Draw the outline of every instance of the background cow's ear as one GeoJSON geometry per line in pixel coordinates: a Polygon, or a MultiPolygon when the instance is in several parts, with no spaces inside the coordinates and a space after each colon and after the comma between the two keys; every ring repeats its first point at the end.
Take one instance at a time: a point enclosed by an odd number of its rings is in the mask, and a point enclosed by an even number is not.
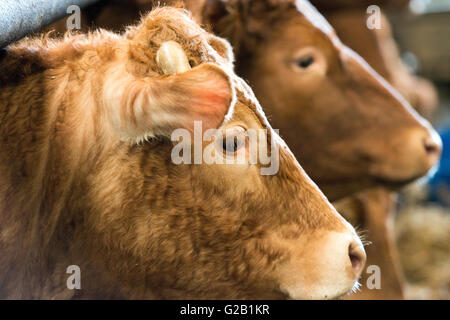
{"type": "Polygon", "coordinates": [[[206,25],[211,31],[217,35],[225,38],[229,41],[235,50],[239,50],[242,41],[245,37],[246,31],[245,22],[243,18],[246,15],[241,13],[245,10],[240,10],[240,5],[239,1],[231,0],[205,0],[201,12],[201,16],[202,24],[206,25]]]}
{"type": "Polygon", "coordinates": [[[230,44],[225,40],[221,38],[215,36],[211,36],[208,42],[219,54],[221,56],[224,58],[228,61],[232,63],[234,62],[234,57],[233,50],[230,44]]]}
{"type": "Polygon", "coordinates": [[[170,136],[173,130],[181,128],[193,131],[194,127],[194,121],[201,121],[203,129],[218,128],[223,122],[227,115],[231,113],[234,105],[235,96],[234,89],[230,76],[218,66],[210,63],[206,63],[181,73],[157,77],[141,78],[135,78],[120,72],[112,72],[105,84],[104,92],[109,117],[113,126],[118,132],[122,140],[135,141],[141,141],[156,136],[170,136]]]}
{"type": "Polygon", "coordinates": [[[202,15],[203,23],[210,25],[214,25],[226,16],[231,13],[232,8],[230,7],[227,8],[227,5],[230,5],[229,1],[225,0],[206,0],[202,9],[202,15]]]}
{"type": "Polygon", "coordinates": [[[254,39],[261,35],[267,34],[272,19],[278,19],[278,12],[283,12],[283,9],[294,6],[293,2],[286,0],[205,0],[201,12],[202,23],[209,27],[214,33],[228,39],[236,52],[247,49],[251,51],[254,47],[254,39]]]}

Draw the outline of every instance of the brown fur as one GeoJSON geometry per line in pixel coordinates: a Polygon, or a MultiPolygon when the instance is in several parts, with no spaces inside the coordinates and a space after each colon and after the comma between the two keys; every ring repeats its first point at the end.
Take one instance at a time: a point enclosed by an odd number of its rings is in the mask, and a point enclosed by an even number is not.
{"type": "MultiPolygon", "coordinates": [[[[242,123],[247,127],[271,129],[250,89],[230,71],[231,61],[221,56],[227,44],[202,30],[179,9],[161,8],[144,17],[141,23],[122,36],[104,31],[83,35],[68,35],[63,40],[26,39],[6,49],[0,61],[0,178],[0,298],[286,298],[288,293],[279,288],[298,284],[284,283],[279,271],[287,263],[292,266],[291,257],[306,252],[321,252],[322,238],[331,232],[353,233],[299,166],[287,147],[280,142],[280,170],[275,176],[261,176],[257,165],[241,167],[213,165],[174,165],[169,157],[173,145],[163,128],[141,145],[122,141],[107,115],[127,107],[118,100],[111,101],[105,91],[111,73],[122,72],[117,81],[126,84],[127,77],[157,85],[165,79],[174,83],[201,72],[216,77],[218,88],[229,93],[236,102],[225,118],[224,127],[242,123]],[[162,41],[178,40],[195,68],[179,75],[162,76],[154,62],[155,53],[162,41]],[[66,288],[66,268],[73,264],[80,266],[82,289],[73,291],[66,288]],[[214,43],[221,42],[217,53],[208,43],[212,38],[214,43]],[[119,110],[110,109],[115,101],[119,102],[119,110]],[[235,88],[235,97],[229,91],[228,84],[235,88]]],[[[309,288],[326,269],[312,268],[313,260],[307,259],[290,271],[302,274],[304,290],[309,288]]],[[[151,91],[147,112],[163,112],[154,104],[162,98],[151,91]]],[[[196,82],[183,85],[185,96],[195,92],[196,82]]],[[[179,116],[191,114],[189,108],[180,108],[170,111],[179,116]]],[[[347,274],[332,274],[337,279],[345,279],[347,274]]],[[[124,113],[126,122],[134,114],[124,113]]]]}
{"type": "Polygon", "coordinates": [[[395,8],[400,8],[405,7],[409,4],[409,0],[310,0],[320,11],[324,13],[328,11],[351,9],[365,9],[371,5],[376,5],[384,7],[395,8]]]}
{"type": "Polygon", "coordinates": [[[361,55],[374,69],[394,86],[411,104],[421,115],[429,119],[432,115],[438,104],[437,92],[429,80],[411,74],[401,60],[398,48],[393,37],[390,24],[388,20],[382,12],[381,18],[381,29],[375,29],[371,30],[364,27],[368,16],[364,10],[351,9],[345,10],[341,9],[336,11],[325,11],[325,16],[330,22],[343,42],[361,55]]]}

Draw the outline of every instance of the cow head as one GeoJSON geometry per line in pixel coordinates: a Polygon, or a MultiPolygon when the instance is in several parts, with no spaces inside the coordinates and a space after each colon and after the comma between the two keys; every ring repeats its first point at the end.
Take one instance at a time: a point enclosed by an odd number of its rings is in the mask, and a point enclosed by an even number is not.
{"type": "Polygon", "coordinates": [[[441,149],[441,141],[428,122],[419,116],[401,96],[354,52],[340,42],[331,26],[307,1],[258,0],[254,1],[240,0],[230,1],[208,0],[203,11],[203,20],[212,26],[215,32],[229,39],[236,49],[238,73],[249,81],[257,97],[261,101],[273,124],[289,144],[307,172],[332,201],[359,190],[377,185],[389,187],[398,187],[426,174],[438,161],[441,149]]]}
{"type": "MultiPolygon", "coordinates": [[[[96,266],[95,276],[83,283],[85,292],[99,292],[114,285],[123,297],[196,298],[333,298],[346,293],[354,287],[365,260],[365,253],[355,231],[334,209],[302,169],[283,141],[269,125],[249,87],[232,72],[231,51],[227,42],[208,33],[195,24],[181,9],[159,8],[144,17],[139,25],[128,30],[124,38],[103,32],[81,41],[75,47],[88,56],[78,55],[76,61],[64,62],[90,71],[89,79],[97,90],[71,91],[84,85],[72,85],[65,94],[82,102],[72,106],[61,134],[72,150],[52,161],[84,158],[79,163],[85,174],[78,174],[64,211],[65,220],[72,228],[65,228],[60,240],[71,236],[69,230],[77,230],[79,254],[96,266]],[[253,150],[247,144],[233,143],[213,144],[213,152],[224,161],[244,148],[245,163],[227,164],[198,162],[175,164],[172,157],[176,143],[171,140],[172,132],[180,129],[195,134],[195,121],[201,121],[203,129],[218,129],[221,135],[244,135],[250,129],[266,129],[256,144],[273,142],[279,155],[279,170],[273,175],[261,175],[262,162],[250,163],[253,150]],[[106,274],[110,280],[99,285],[99,279],[106,274]],[[69,213],[78,219],[74,222],[69,213]],[[87,107],[98,106],[98,110],[87,107]]],[[[204,141],[195,146],[192,138],[192,150],[199,148],[202,153],[210,145],[204,141]]],[[[85,277],[89,277],[92,267],[80,265],[85,277]]]]}

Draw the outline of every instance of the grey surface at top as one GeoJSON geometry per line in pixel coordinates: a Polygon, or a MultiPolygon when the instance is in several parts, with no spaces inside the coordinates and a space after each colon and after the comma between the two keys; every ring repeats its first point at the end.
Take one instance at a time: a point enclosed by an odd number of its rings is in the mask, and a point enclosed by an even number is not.
{"type": "Polygon", "coordinates": [[[77,5],[81,8],[85,7],[98,1],[99,0],[0,0],[0,49],[11,43],[65,16],[68,7],[72,5],[77,5]]]}

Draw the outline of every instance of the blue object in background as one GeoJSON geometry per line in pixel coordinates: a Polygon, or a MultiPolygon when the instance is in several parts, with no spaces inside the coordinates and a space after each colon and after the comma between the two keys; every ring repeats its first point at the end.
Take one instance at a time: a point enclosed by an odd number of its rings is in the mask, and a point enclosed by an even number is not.
{"type": "Polygon", "coordinates": [[[450,128],[446,128],[439,131],[442,141],[443,147],[441,159],[438,168],[436,172],[432,177],[429,182],[429,201],[436,202],[444,206],[450,207],[450,128]]]}

